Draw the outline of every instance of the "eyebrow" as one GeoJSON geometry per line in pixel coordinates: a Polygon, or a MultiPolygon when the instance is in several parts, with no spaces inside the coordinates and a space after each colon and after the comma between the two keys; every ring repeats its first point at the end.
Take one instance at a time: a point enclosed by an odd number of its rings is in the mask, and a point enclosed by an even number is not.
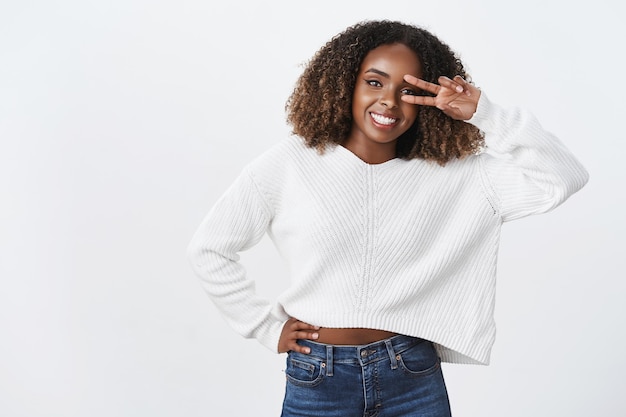
{"type": "MultiPolygon", "coordinates": [[[[390,79],[391,78],[389,74],[381,70],[380,70],[373,67],[365,71],[365,73],[371,72],[379,75],[388,79],[390,79]]],[[[412,85],[405,81],[404,80],[404,84],[408,85],[412,85]]]]}
{"type": "Polygon", "coordinates": [[[372,67],[365,71],[365,73],[372,72],[377,74],[386,78],[390,78],[389,74],[385,73],[385,72],[372,67]]]}

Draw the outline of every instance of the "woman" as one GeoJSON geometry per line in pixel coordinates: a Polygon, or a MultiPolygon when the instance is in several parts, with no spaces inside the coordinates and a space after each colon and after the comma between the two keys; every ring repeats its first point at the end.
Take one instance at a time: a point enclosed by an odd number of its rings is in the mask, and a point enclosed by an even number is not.
{"type": "Polygon", "coordinates": [[[286,109],[295,136],[280,142],[249,164],[207,215],[189,246],[189,256],[211,297],[234,329],[277,352],[287,352],[287,383],[283,416],[450,416],[450,409],[439,361],[487,364],[495,333],[493,317],[497,252],[502,222],[554,209],[587,182],[587,173],[573,155],[526,111],[501,109],[469,82],[462,64],[449,47],[424,29],[398,22],[383,21],[358,23],[333,38],[316,53],[297,83],[286,109]],[[238,253],[256,244],[268,232],[288,265],[293,284],[273,302],[259,298],[238,259],[238,253]]]}

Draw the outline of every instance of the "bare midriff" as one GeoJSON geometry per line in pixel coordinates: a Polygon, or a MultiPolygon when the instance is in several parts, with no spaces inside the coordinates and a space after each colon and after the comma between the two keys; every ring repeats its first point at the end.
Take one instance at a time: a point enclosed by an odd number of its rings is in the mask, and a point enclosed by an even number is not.
{"type": "Polygon", "coordinates": [[[382,330],[358,328],[320,328],[318,331],[319,337],[314,341],[326,344],[341,345],[362,345],[371,343],[386,339],[397,335],[397,333],[382,330]]]}

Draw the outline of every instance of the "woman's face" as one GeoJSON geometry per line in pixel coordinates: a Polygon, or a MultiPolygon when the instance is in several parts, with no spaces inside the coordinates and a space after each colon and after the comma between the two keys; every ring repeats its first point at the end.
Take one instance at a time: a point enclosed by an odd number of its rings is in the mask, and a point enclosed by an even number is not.
{"type": "Polygon", "coordinates": [[[400,97],[405,94],[416,95],[418,91],[415,87],[405,82],[403,78],[406,73],[421,78],[421,64],[416,53],[404,44],[396,43],[377,47],[368,53],[360,66],[353,95],[352,112],[353,119],[351,132],[347,142],[358,143],[360,147],[387,147],[394,146],[397,139],[412,126],[416,119],[418,111],[418,106],[401,101],[400,97]]]}

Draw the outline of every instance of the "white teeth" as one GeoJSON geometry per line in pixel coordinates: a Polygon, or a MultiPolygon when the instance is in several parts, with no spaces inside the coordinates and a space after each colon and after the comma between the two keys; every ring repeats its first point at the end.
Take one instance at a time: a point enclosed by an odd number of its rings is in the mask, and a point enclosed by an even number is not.
{"type": "Polygon", "coordinates": [[[372,118],[376,121],[376,123],[384,125],[390,125],[396,122],[398,119],[387,117],[379,114],[373,113],[371,113],[372,118]]]}

